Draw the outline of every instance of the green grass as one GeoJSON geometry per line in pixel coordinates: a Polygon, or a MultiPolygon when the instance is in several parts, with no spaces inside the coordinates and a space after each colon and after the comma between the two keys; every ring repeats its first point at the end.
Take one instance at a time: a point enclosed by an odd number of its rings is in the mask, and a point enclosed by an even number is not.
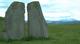
{"type": "Polygon", "coordinates": [[[4,21],[5,22],[4,19],[5,18],[0,17],[0,32],[3,32],[4,30],[4,23],[5,25],[4,21]]]}
{"type": "Polygon", "coordinates": [[[54,43],[56,44],[80,44],[80,27],[79,27],[80,25],[77,24],[72,24],[72,25],[64,25],[64,24],[62,25],[63,24],[49,25],[48,27],[49,27],[49,36],[50,36],[50,38],[54,38],[55,39],[55,42],[54,43]],[[56,43],[55,43],[56,42],[56,43]]]}
{"type": "MultiPolygon", "coordinates": [[[[5,41],[0,41],[0,44],[80,44],[80,24],[49,24],[48,27],[48,32],[49,38],[48,39],[40,40],[36,40],[36,39],[28,41],[23,40],[17,41],[7,41],[9,42],[5,41]]],[[[4,29],[4,20],[1,20],[0,18],[0,31],[1,33],[4,29]]],[[[27,27],[26,24],[25,26],[27,27]]],[[[25,31],[26,31],[26,30],[25,29],[25,31]]]]}
{"type": "Polygon", "coordinates": [[[49,25],[48,26],[49,39],[45,40],[47,39],[41,40],[36,40],[24,41],[25,40],[17,41],[5,42],[6,41],[0,42],[0,44],[80,44],[80,25],[76,24],[69,25],[68,23],[68,25],[66,24],[67,25],[61,24],[54,24],[52,25],[53,24],[49,25]]]}

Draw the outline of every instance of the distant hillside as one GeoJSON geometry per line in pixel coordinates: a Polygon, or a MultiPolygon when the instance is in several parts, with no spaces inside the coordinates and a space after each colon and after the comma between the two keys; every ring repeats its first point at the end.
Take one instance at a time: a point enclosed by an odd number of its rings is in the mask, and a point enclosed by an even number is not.
{"type": "Polygon", "coordinates": [[[47,23],[50,24],[80,24],[80,21],[75,20],[71,21],[49,21],[48,19],[47,23]]]}

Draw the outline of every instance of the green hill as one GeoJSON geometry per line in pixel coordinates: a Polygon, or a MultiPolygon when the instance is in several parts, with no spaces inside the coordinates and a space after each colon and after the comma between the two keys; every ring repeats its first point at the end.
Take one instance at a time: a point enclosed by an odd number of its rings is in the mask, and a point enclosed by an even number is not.
{"type": "Polygon", "coordinates": [[[2,17],[0,17],[0,31],[1,33],[4,29],[4,23],[5,25],[4,21],[4,18],[2,17]]]}

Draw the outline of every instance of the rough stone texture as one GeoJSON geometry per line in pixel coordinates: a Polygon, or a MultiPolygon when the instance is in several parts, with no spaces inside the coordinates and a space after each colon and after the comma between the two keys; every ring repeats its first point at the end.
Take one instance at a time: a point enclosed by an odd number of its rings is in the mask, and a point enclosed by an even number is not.
{"type": "Polygon", "coordinates": [[[48,31],[46,30],[48,30],[46,21],[45,20],[43,16],[42,11],[40,5],[38,1],[34,1],[30,3],[29,2],[27,6],[28,16],[28,21],[29,33],[29,37],[40,38],[47,38],[48,36],[48,31]]]}
{"type": "Polygon", "coordinates": [[[8,39],[15,40],[19,40],[23,38],[24,36],[24,18],[25,8],[24,10],[25,6],[24,3],[20,2],[13,2],[9,7],[6,12],[5,21],[5,23],[6,27],[5,25],[6,31],[6,33],[8,37],[8,39]]]}

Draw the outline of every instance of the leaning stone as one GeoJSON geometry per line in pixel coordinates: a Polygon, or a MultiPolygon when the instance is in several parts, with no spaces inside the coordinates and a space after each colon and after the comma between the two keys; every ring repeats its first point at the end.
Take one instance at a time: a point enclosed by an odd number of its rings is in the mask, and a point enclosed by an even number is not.
{"type": "Polygon", "coordinates": [[[24,3],[20,2],[13,2],[9,7],[6,12],[5,21],[5,23],[6,27],[5,25],[6,31],[6,33],[8,37],[8,39],[15,40],[19,40],[23,38],[24,36],[24,18],[25,8],[24,10],[25,6],[24,3]]]}
{"type": "Polygon", "coordinates": [[[47,38],[48,36],[48,31],[47,24],[42,13],[42,11],[40,5],[38,1],[34,1],[30,3],[29,2],[27,6],[28,16],[28,25],[29,33],[28,33],[30,38],[31,37],[34,38],[32,37],[37,38],[47,38]]]}

